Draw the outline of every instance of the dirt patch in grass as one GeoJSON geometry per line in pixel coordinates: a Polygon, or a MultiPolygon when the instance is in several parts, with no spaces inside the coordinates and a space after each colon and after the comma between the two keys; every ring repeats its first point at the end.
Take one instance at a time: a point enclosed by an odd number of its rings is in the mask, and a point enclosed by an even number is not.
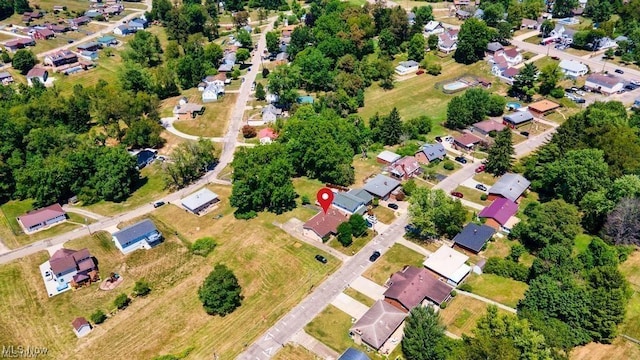
{"type": "Polygon", "coordinates": [[[310,335],[331,348],[340,353],[355,345],[353,341],[349,336],[349,330],[352,325],[352,320],[351,316],[332,305],[328,305],[315,319],[305,326],[304,330],[310,335]]]}
{"type": "Polygon", "coordinates": [[[417,267],[421,267],[425,257],[421,254],[400,244],[394,244],[391,248],[374,263],[364,274],[364,276],[380,285],[384,285],[384,284],[394,272],[399,271],[406,265],[412,265],[417,267]]]}
{"type": "MultiPolygon", "coordinates": [[[[463,334],[471,335],[472,331],[475,327],[478,319],[486,313],[488,304],[470,297],[458,295],[448,304],[446,309],[440,311],[441,318],[448,331],[459,336],[463,334]]],[[[503,310],[498,309],[499,313],[511,314],[503,310]]]]}
{"type": "Polygon", "coordinates": [[[525,283],[506,278],[492,274],[481,274],[483,275],[472,274],[465,282],[472,286],[472,292],[479,295],[493,300],[499,303],[515,308],[520,299],[524,298],[524,292],[528,289],[528,285],[525,283]]]}
{"type": "Polygon", "coordinates": [[[319,358],[311,352],[303,347],[298,345],[287,345],[279,351],[273,358],[275,360],[315,360],[319,358]]]}
{"type": "MultiPolygon", "coordinates": [[[[237,94],[225,94],[222,98],[215,102],[208,103],[204,104],[205,108],[203,115],[199,115],[194,119],[182,120],[174,122],[174,127],[178,130],[187,134],[205,137],[222,137],[226,132],[231,113],[236,102],[237,94]]],[[[202,102],[194,100],[194,104],[202,102]]]]}
{"type": "Polygon", "coordinates": [[[621,338],[616,338],[611,345],[594,343],[590,343],[584,346],[574,348],[570,354],[570,360],[589,360],[612,359],[640,359],[640,347],[636,344],[621,338]]]}

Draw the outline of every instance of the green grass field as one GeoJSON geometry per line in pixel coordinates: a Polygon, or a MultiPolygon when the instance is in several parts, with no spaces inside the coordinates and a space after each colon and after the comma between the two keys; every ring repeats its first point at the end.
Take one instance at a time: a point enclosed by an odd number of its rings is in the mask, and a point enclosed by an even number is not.
{"type": "Polygon", "coordinates": [[[492,274],[481,274],[483,275],[472,274],[466,281],[466,283],[472,286],[472,292],[476,294],[490,299],[505,305],[515,308],[520,299],[524,298],[524,294],[528,287],[526,283],[516,281],[512,279],[499,276],[492,274]]]}
{"type": "Polygon", "coordinates": [[[425,257],[421,254],[400,244],[394,244],[391,248],[374,263],[364,274],[365,277],[381,285],[385,283],[393,273],[401,270],[406,265],[412,265],[417,267],[421,267],[425,257]]]}
{"type": "Polygon", "coordinates": [[[349,335],[349,330],[353,324],[351,316],[332,305],[328,305],[316,318],[306,325],[304,329],[307,333],[334,350],[341,353],[350,347],[357,347],[349,335]]]}
{"type": "Polygon", "coordinates": [[[347,255],[351,256],[360,251],[369,241],[373,239],[374,235],[373,230],[367,230],[367,234],[365,236],[356,238],[356,237],[353,238],[353,242],[349,247],[345,247],[334,237],[326,243],[327,245],[347,255]]]}
{"type": "Polygon", "coordinates": [[[287,345],[277,353],[273,358],[275,360],[315,360],[319,358],[310,351],[299,345],[287,345]]]}
{"type": "MultiPolygon", "coordinates": [[[[214,102],[204,104],[205,108],[203,115],[198,115],[195,119],[181,120],[174,122],[174,127],[178,130],[187,134],[205,137],[222,137],[226,133],[229,119],[237,98],[237,94],[226,94],[221,98],[214,102]]],[[[186,97],[192,98],[189,102],[198,103],[202,103],[201,94],[195,89],[190,89],[189,94],[194,94],[186,97]]]]}
{"type": "Polygon", "coordinates": [[[395,212],[391,209],[387,207],[383,206],[376,206],[378,207],[374,207],[372,211],[378,220],[379,221],[383,223],[388,224],[392,223],[396,218],[395,212]]]}
{"type": "MultiPolygon", "coordinates": [[[[446,326],[446,330],[459,336],[463,334],[472,335],[472,331],[476,326],[477,320],[485,314],[488,304],[470,297],[458,295],[448,303],[446,309],[440,311],[440,315],[444,325],[446,326]]],[[[498,309],[498,313],[511,314],[503,310],[498,309]]]]}
{"type": "Polygon", "coordinates": [[[461,185],[455,188],[454,191],[462,193],[464,195],[463,199],[476,203],[481,205],[486,206],[490,204],[490,202],[486,200],[481,200],[481,196],[485,193],[484,192],[464,186],[461,185]]]}

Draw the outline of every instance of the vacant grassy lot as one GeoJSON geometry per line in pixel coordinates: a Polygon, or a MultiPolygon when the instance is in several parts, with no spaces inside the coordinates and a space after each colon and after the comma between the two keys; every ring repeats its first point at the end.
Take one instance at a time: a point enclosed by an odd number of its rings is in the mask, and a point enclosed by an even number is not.
{"type": "Polygon", "coordinates": [[[640,359],[640,346],[619,337],[615,339],[611,345],[601,344],[595,343],[593,342],[583,346],[575,348],[571,351],[569,359],[572,360],[589,360],[612,359],[640,359]]]}
{"type": "Polygon", "coordinates": [[[314,179],[310,179],[306,177],[302,177],[293,179],[293,184],[297,194],[300,195],[299,202],[301,202],[301,199],[304,195],[308,198],[311,204],[315,204],[318,190],[324,187],[324,184],[319,181],[314,179]]]}
{"type": "Polygon", "coordinates": [[[362,158],[361,154],[355,155],[352,164],[355,170],[355,181],[353,187],[360,187],[364,185],[364,181],[373,175],[379,174],[383,166],[383,165],[376,162],[376,157],[379,152],[372,152],[368,154],[367,160],[362,158]]]}
{"type": "Polygon", "coordinates": [[[64,0],[63,2],[54,0],[35,0],[29,3],[32,7],[39,6],[42,10],[53,11],[53,5],[61,5],[66,6],[68,11],[87,11],[87,4],[85,1],[77,0],[64,0]]]}
{"type": "Polygon", "coordinates": [[[54,83],[56,88],[60,90],[61,94],[67,96],[73,93],[73,87],[77,84],[82,84],[85,88],[94,86],[99,80],[103,80],[109,83],[115,83],[118,79],[118,72],[122,64],[122,60],[117,51],[113,51],[113,56],[108,57],[101,53],[99,59],[98,59],[96,68],[66,76],[58,74],[54,75],[56,79],[54,83]]]}
{"type": "Polygon", "coordinates": [[[273,358],[275,360],[313,360],[320,359],[314,354],[308,350],[301,346],[297,345],[287,345],[277,353],[273,358]]]}
{"type": "MultiPolygon", "coordinates": [[[[205,110],[203,115],[199,115],[194,119],[182,120],[174,122],[174,127],[178,130],[187,134],[205,137],[222,137],[226,133],[229,120],[238,94],[225,94],[222,98],[217,101],[204,104],[205,110]]],[[[190,102],[197,103],[202,103],[199,92],[196,91],[195,96],[191,96],[190,102]]]]}
{"type": "Polygon", "coordinates": [[[520,299],[524,298],[524,294],[528,287],[526,283],[516,281],[512,279],[499,276],[492,274],[484,274],[482,275],[472,274],[466,282],[471,285],[474,293],[511,307],[515,308],[520,299]]]}
{"type": "Polygon", "coordinates": [[[364,274],[365,277],[381,285],[385,283],[394,272],[399,271],[406,265],[412,265],[417,267],[421,267],[425,257],[421,254],[400,244],[394,244],[391,248],[374,263],[364,274]]]}
{"type": "Polygon", "coordinates": [[[396,217],[395,212],[391,209],[387,207],[383,206],[376,206],[378,207],[374,207],[372,211],[378,220],[379,221],[383,223],[388,224],[392,223],[395,219],[396,217]]]}
{"type": "Polygon", "coordinates": [[[307,333],[331,348],[341,353],[350,347],[355,347],[355,344],[349,335],[349,330],[352,325],[352,320],[351,316],[332,305],[328,305],[313,321],[306,325],[304,329],[307,333]]]}
{"type": "Polygon", "coordinates": [[[358,291],[350,287],[346,287],[348,288],[343,293],[347,295],[367,306],[370,307],[375,303],[375,300],[374,300],[358,291]]]}
{"type": "MultiPolygon", "coordinates": [[[[446,326],[446,330],[459,336],[463,334],[471,335],[472,331],[475,327],[478,319],[486,313],[487,304],[479,300],[462,295],[458,295],[447,305],[446,309],[440,311],[440,315],[444,325],[446,326]]],[[[510,314],[503,310],[498,309],[498,313],[510,314]]]]}
{"type": "Polygon", "coordinates": [[[37,266],[49,257],[43,253],[0,267],[0,295],[4,301],[0,307],[0,344],[37,344],[48,347],[52,358],[68,358],[117,359],[126,358],[149,359],[158,354],[176,354],[192,346],[191,358],[209,358],[215,351],[221,359],[235,359],[246,343],[250,343],[305,296],[311,286],[320,283],[326,275],[336,269],[339,262],[329,255],[296,241],[270,223],[300,215],[298,209],[283,215],[263,214],[252,220],[240,222],[234,219],[227,200],[230,192],[229,187],[213,186],[212,190],[219,194],[222,200],[218,208],[205,217],[197,217],[169,204],[154,212],[153,220],[168,238],[164,243],[149,251],[141,251],[125,256],[116,251],[108,236],[81,239],[69,243],[68,247],[76,248],[87,247],[98,259],[103,276],[115,270],[125,278],[125,282],[114,292],[101,292],[95,285],[76,292],[69,292],[50,299],[46,295],[37,266]],[[197,297],[197,289],[215,264],[221,261],[233,270],[242,286],[244,299],[241,307],[226,317],[206,316],[197,297]],[[130,293],[135,281],[141,277],[149,281],[153,290],[147,298],[134,300],[128,309],[116,314],[82,340],[77,340],[71,331],[70,322],[76,316],[88,316],[96,309],[111,310],[113,298],[120,292],[130,293]],[[191,255],[185,244],[205,236],[216,238],[218,245],[208,259],[191,255]],[[319,253],[330,259],[326,265],[317,262],[313,256],[319,253]],[[222,218],[214,220],[217,214],[224,214],[222,218]]]}
{"type": "Polygon", "coordinates": [[[486,185],[490,186],[494,184],[499,179],[491,174],[485,172],[481,172],[474,175],[473,178],[475,180],[486,185]]]}

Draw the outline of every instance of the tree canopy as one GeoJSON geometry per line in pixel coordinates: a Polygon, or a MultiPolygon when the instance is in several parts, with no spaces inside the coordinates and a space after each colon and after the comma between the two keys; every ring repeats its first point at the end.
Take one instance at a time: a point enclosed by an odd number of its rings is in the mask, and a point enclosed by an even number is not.
{"type": "Polygon", "coordinates": [[[417,187],[409,199],[409,208],[410,222],[416,229],[415,233],[421,238],[434,239],[440,236],[444,236],[451,238],[460,232],[466,219],[467,212],[460,202],[451,198],[442,190],[431,190],[421,187],[417,187]]]}
{"type": "Polygon", "coordinates": [[[205,280],[198,290],[198,296],[207,314],[225,316],[231,313],[240,306],[244,296],[241,295],[242,289],[234,273],[226,266],[222,264],[217,264],[205,280]]]}

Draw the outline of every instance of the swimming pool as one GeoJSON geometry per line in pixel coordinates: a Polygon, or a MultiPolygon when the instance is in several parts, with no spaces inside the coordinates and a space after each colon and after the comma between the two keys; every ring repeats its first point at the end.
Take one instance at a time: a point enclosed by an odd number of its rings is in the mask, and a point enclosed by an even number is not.
{"type": "Polygon", "coordinates": [[[468,84],[460,81],[454,81],[443,86],[443,89],[448,92],[452,92],[459,91],[469,86],[468,84]]]}
{"type": "Polygon", "coordinates": [[[520,103],[516,102],[509,102],[506,104],[507,108],[508,108],[516,110],[520,108],[522,105],[520,103]]]}

